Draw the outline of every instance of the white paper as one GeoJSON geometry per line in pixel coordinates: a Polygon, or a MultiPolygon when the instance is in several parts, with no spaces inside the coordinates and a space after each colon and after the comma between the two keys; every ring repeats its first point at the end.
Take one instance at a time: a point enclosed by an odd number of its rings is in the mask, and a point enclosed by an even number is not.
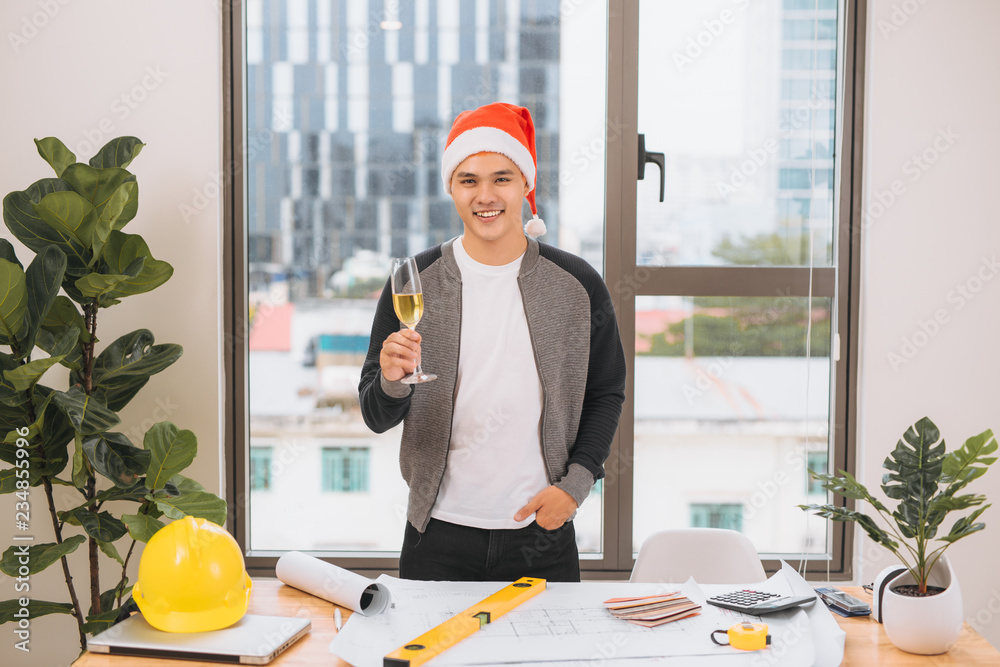
{"type": "MultiPolygon", "coordinates": [[[[605,665],[620,662],[631,667],[648,664],[669,665],[689,664],[691,656],[701,656],[696,664],[754,667],[813,664],[815,658],[810,621],[803,609],[787,610],[766,616],[774,646],[753,653],[716,645],[710,641],[710,633],[747,619],[758,623],[761,619],[705,604],[706,594],[733,590],[740,586],[701,587],[692,580],[683,585],[612,582],[549,583],[547,589],[433,659],[429,666],[547,663],[548,667],[573,664],[605,665]],[[702,606],[702,614],[649,629],[615,618],[603,607],[603,601],[612,597],[660,594],[677,590],[702,606]]],[[[381,667],[384,656],[507,585],[503,582],[473,583],[418,582],[382,576],[377,580],[393,591],[394,607],[385,614],[372,617],[352,616],[330,645],[330,651],[356,667],[381,667]]],[[[766,582],[752,585],[756,588],[789,594],[792,590],[785,576],[780,573],[766,582]]]]}
{"type": "MultiPolygon", "coordinates": [[[[820,600],[806,608],[816,649],[816,659],[813,667],[836,667],[842,663],[845,648],[846,634],[824,603],[820,600]]],[[[816,594],[814,588],[796,572],[797,571],[782,560],[782,569],[775,576],[782,574],[787,578],[793,594],[798,595],[816,594]]]]}
{"type": "Polygon", "coordinates": [[[288,585],[363,615],[378,615],[390,605],[390,592],[383,584],[375,582],[355,573],[300,552],[293,551],[282,554],[276,565],[276,578],[288,585]]]}

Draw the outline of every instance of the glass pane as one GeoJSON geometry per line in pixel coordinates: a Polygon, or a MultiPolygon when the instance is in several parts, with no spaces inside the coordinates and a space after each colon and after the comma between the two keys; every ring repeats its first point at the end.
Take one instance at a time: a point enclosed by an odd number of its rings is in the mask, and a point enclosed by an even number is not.
{"type": "Polygon", "coordinates": [[[727,527],[743,531],[762,552],[794,555],[826,552],[826,521],[802,512],[795,505],[815,502],[826,493],[810,486],[806,470],[826,469],[832,362],[830,356],[831,299],[809,298],[639,297],[636,301],[635,416],[633,549],[656,530],[694,526],[727,527]]]}
{"type": "MultiPolygon", "coordinates": [[[[605,3],[578,3],[564,12],[556,1],[496,0],[419,2],[271,0],[246,0],[247,134],[246,138],[247,230],[250,316],[249,359],[250,446],[272,446],[271,474],[266,495],[250,488],[250,547],[254,549],[397,551],[402,540],[407,494],[397,465],[401,427],[377,436],[363,424],[357,401],[357,387],[377,298],[388,275],[390,258],[413,254],[462,233],[462,225],[440,179],[440,158],[451,123],[458,112],[497,100],[528,106],[535,120],[538,164],[537,204],[549,231],[541,240],[584,257],[600,270],[603,263],[606,46],[605,3]],[[324,459],[323,448],[344,453],[324,459]]],[[[602,497],[598,492],[580,510],[576,528],[583,552],[600,553],[602,497]]]]}
{"type": "Polygon", "coordinates": [[[639,131],[645,135],[646,151],[665,153],[665,202],[659,202],[659,169],[649,162],[637,190],[637,264],[660,266],[689,265],[831,265],[833,260],[833,206],[838,7],[836,2],[762,0],[758,2],[645,0],[640,7],[639,131]]]}

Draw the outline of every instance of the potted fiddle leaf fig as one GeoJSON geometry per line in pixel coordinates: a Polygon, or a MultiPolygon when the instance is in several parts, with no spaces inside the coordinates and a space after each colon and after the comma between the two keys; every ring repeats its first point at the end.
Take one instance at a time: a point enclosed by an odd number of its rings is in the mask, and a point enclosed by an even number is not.
{"type": "Polygon", "coordinates": [[[192,515],[222,524],[226,517],[226,502],[180,473],[194,460],[198,444],[193,433],[166,421],[152,425],[138,443],[119,430],[119,414],[155,374],[165,370],[183,354],[179,344],[156,344],[153,333],[142,328],[117,336],[98,327],[101,313],[126,299],[155,289],[171,278],[173,267],[153,257],[143,237],[122,230],[138,213],[138,180],[127,168],[145,144],[134,137],[115,138],[84,164],[59,140],[51,137],[35,141],[39,153],[56,173],[3,198],[3,218],[9,233],[35,255],[25,267],[8,240],[0,239],[0,457],[0,494],[15,494],[15,534],[0,559],[0,571],[22,583],[59,562],[70,601],[43,601],[32,598],[23,586],[10,586],[19,597],[0,602],[0,623],[24,624],[46,614],[69,614],[75,618],[81,651],[86,648],[86,635],[105,630],[115,619],[131,586],[126,570],[137,542],[147,542],[166,520],[192,515]],[[83,546],[87,551],[88,576],[73,575],[67,556],[83,546]],[[101,590],[101,553],[117,579],[111,588],[101,590]],[[61,390],[48,385],[47,377],[68,375],[68,386],[61,390]],[[88,581],[88,588],[79,596],[74,582],[88,581]],[[68,370],[46,375],[56,365],[68,370]]]}
{"type": "Polygon", "coordinates": [[[884,462],[881,489],[890,500],[898,501],[892,511],[851,475],[843,470],[837,475],[809,471],[813,478],[822,482],[823,488],[846,498],[864,501],[875,510],[887,528],[882,528],[872,515],[833,504],[798,505],[802,509],[834,521],[857,522],[870,538],[893,553],[905,566],[905,573],[894,579],[882,602],[882,616],[887,634],[896,646],[908,652],[926,654],[944,653],[957,639],[962,627],[962,603],[957,577],[943,552],[954,543],[984,529],[986,524],[977,520],[990,506],[982,494],[960,492],[971,482],[981,477],[996,460],[997,441],[990,429],[967,439],[961,447],[949,452],[937,426],[925,417],[908,428],[884,462]],[[973,511],[955,520],[946,533],[942,527],[949,514],[968,509],[973,511]]]}

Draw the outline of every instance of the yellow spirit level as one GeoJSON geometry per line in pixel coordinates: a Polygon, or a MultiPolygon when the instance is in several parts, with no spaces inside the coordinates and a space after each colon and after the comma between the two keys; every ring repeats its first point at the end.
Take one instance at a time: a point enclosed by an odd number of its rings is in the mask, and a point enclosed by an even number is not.
{"type": "Polygon", "coordinates": [[[544,590],[547,582],[543,579],[523,577],[425,633],[384,657],[383,667],[418,667],[477,631],[484,625],[493,621],[544,590]]]}

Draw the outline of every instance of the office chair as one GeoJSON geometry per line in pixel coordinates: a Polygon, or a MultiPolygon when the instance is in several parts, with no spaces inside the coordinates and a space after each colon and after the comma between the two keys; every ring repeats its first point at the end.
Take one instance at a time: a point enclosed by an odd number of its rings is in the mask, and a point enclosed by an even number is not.
{"type": "Polygon", "coordinates": [[[713,584],[734,584],[758,582],[767,578],[755,547],[745,535],[733,530],[709,528],[689,528],[659,531],[649,536],[641,545],[629,582],[656,583],[683,583],[692,575],[698,583],[713,584]]]}

